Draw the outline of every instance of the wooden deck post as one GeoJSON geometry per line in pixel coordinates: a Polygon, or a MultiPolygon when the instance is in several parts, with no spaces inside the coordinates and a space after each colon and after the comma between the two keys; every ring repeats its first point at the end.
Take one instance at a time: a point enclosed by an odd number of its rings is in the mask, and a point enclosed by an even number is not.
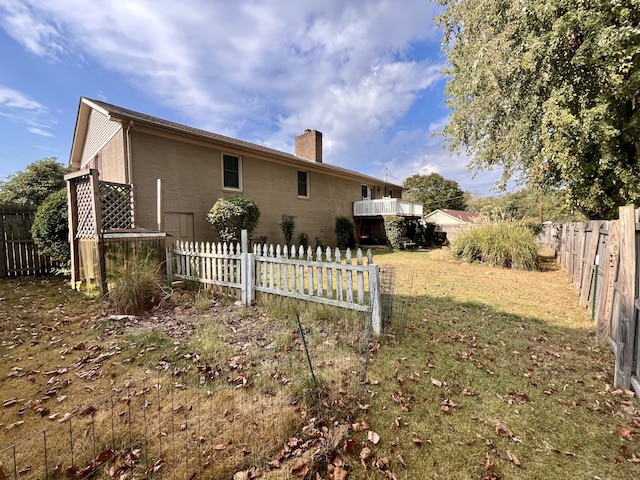
{"type": "Polygon", "coordinates": [[[79,242],[77,237],[78,229],[78,215],[77,174],[68,174],[64,177],[67,183],[68,222],[69,229],[68,238],[70,249],[71,286],[74,290],[80,277],[79,242]]]}
{"type": "Polygon", "coordinates": [[[614,380],[614,388],[629,389],[631,385],[636,329],[636,311],[635,302],[637,295],[636,266],[637,262],[636,255],[636,229],[635,208],[632,204],[619,208],[620,259],[618,278],[615,287],[618,293],[617,297],[619,304],[619,318],[617,331],[612,332],[616,341],[616,358],[614,380]]]}
{"type": "Polygon", "coordinates": [[[94,238],[96,247],[97,261],[97,275],[99,280],[99,284],[102,296],[106,295],[108,291],[106,271],[106,266],[104,250],[104,244],[102,226],[102,210],[100,193],[99,174],[98,169],[90,169],[89,175],[90,187],[92,194],[91,198],[94,217],[94,238]]]}

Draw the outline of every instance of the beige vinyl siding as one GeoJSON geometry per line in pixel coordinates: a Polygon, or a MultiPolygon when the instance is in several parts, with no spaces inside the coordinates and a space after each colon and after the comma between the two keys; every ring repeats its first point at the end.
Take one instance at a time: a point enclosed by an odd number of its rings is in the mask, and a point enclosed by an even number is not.
{"type": "Polygon", "coordinates": [[[87,165],[96,155],[122,127],[119,122],[110,121],[108,117],[96,110],[92,109],[88,123],[89,123],[88,129],[81,157],[81,168],[85,168],[87,165]]]}
{"type": "Polygon", "coordinates": [[[102,160],[102,168],[100,180],[121,183],[126,183],[127,176],[126,173],[126,157],[124,137],[125,133],[122,128],[117,134],[113,136],[101,150],[102,160]]]}

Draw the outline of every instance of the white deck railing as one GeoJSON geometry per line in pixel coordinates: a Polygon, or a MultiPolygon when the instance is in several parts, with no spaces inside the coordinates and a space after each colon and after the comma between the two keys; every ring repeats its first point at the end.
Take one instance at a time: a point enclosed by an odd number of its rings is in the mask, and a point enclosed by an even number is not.
{"type": "Polygon", "coordinates": [[[353,213],[355,217],[362,216],[379,216],[392,215],[403,216],[422,217],[423,213],[423,204],[396,198],[384,198],[382,199],[364,200],[354,202],[353,213]]]}

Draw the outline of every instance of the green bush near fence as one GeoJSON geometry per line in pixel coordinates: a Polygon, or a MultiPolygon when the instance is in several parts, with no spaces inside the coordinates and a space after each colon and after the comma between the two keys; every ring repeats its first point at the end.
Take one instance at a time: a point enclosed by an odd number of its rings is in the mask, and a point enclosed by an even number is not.
{"type": "Polygon", "coordinates": [[[281,216],[281,220],[280,227],[282,231],[285,241],[285,245],[291,245],[294,231],[295,229],[295,216],[285,214],[281,216]]]}
{"type": "Polygon", "coordinates": [[[31,232],[40,253],[48,255],[55,261],[66,263],[70,260],[70,250],[68,236],[68,218],[67,195],[66,189],[62,189],[48,196],[38,208],[35,214],[31,232]]]}
{"type": "Polygon", "coordinates": [[[353,221],[349,218],[344,216],[337,216],[335,219],[335,233],[337,241],[337,245],[339,249],[354,248],[355,246],[355,242],[354,225],[353,221]]]}
{"type": "Polygon", "coordinates": [[[225,242],[240,242],[241,230],[246,229],[250,238],[258,223],[260,216],[260,211],[255,201],[247,197],[240,195],[235,195],[218,199],[207,215],[207,219],[213,226],[219,238],[225,242]]]}
{"type": "Polygon", "coordinates": [[[473,227],[460,235],[452,245],[452,254],[470,263],[480,262],[495,266],[500,266],[508,268],[531,270],[537,270],[539,258],[538,249],[533,231],[523,221],[499,221],[497,222],[473,227]]]}
{"type": "Polygon", "coordinates": [[[397,216],[384,216],[384,223],[385,233],[388,241],[393,251],[400,251],[400,240],[405,224],[404,218],[397,216]]]}

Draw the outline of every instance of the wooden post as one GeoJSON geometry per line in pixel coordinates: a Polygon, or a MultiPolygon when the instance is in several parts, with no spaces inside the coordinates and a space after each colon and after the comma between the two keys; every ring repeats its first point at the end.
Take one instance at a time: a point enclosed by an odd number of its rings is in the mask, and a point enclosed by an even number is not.
{"type": "Polygon", "coordinates": [[[616,340],[616,360],[614,378],[614,388],[629,389],[631,385],[636,329],[636,310],[635,306],[636,292],[636,231],[635,208],[632,204],[619,208],[620,257],[618,279],[615,286],[618,292],[619,306],[619,318],[617,331],[613,333],[616,340]]]}
{"type": "Polygon", "coordinates": [[[67,184],[68,221],[69,229],[68,239],[70,247],[71,279],[71,287],[75,289],[80,275],[79,254],[79,244],[77,236],[78,228],[77,190],[76,185],[77,177],[71,178],[65,177],[67,184]]]}
{"type": "Polygon", "coordinates": [[[99,173],[97,169],[91,169],[89,176],[92,205],[92,209],[94,213],[94,239],[96,243],[97,263],[97,268],[99,284],[102,297],[108,293],[105,259],[102,225],[102,221],[101,202],[99,186],[99,173]]]}
{"type": "Polygon", "coordinates": [[[379,271],[378,265],[374,264],[369,264],[368,267],[369,287],[371,310],[371,314],[372,330],[375,335],[380,335],[382,328],[380,292],[379,271]]]}

